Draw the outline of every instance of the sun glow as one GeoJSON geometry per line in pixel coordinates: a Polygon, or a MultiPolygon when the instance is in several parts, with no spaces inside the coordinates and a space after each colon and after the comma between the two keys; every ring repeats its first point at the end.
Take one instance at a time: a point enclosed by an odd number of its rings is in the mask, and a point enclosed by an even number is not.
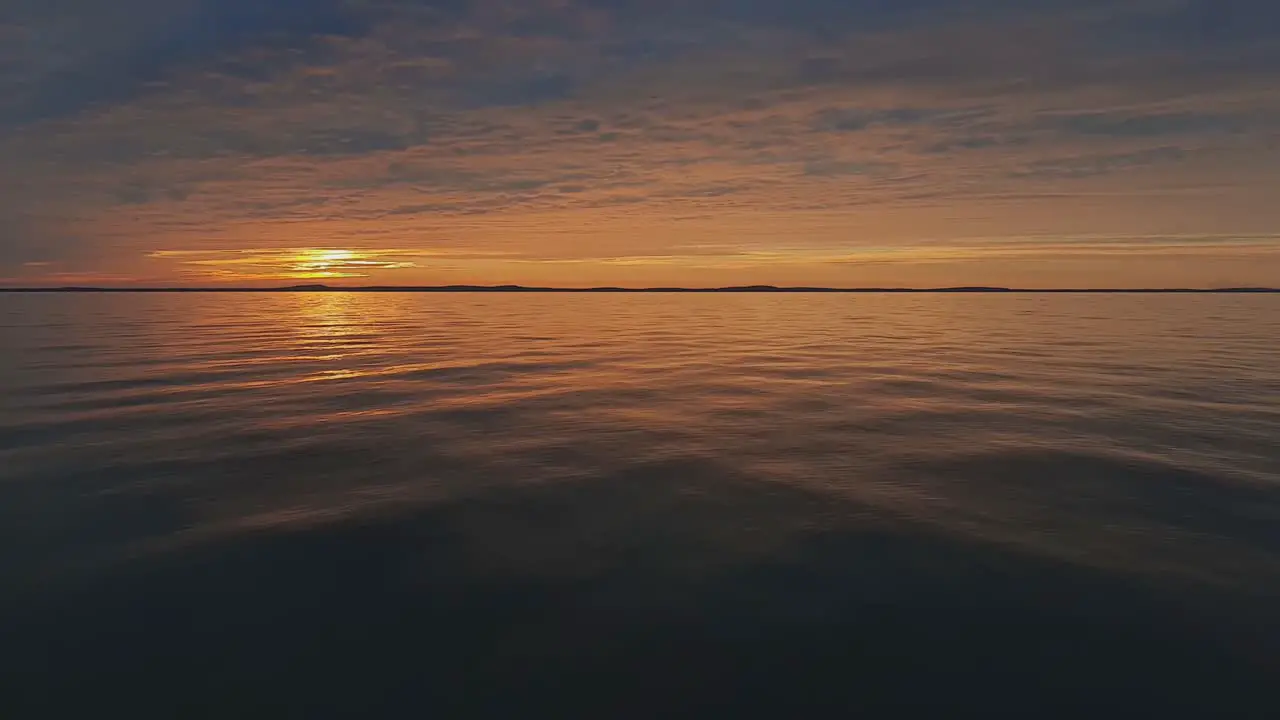
{"type": "Polygon", "coordinates": [[[289,276],[297,278],[319,278],[360,277],[358,273],[344,272],[340,269],[359,266],[367,262],[374,265],[381,265],[371,261],[362,261],[357,253],[347,250],[316,249],[302,251],[290,268],[293,272],[289,276]]]}
{"type": "Polygon", "coordinates": [[[333,248],[285,248],[277,249],[211,251],[157,251],[150,254],[151,258],[175,260],[193,268],[192,273],[220,280],[289,280],[334,279],[367,277],[375,271],[417,268],[418,264],[407,258],[420,255],[420,251],[391,249],[361,250],[333,248]]]}

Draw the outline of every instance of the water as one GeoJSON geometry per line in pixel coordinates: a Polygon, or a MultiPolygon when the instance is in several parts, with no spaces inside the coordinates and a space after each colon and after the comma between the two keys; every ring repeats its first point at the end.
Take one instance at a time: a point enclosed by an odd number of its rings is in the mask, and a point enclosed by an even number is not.
{"type": "Polygon", "coordinates": [[[1270,687],[1280,650],[1280,296],[963,295],[566,295],[317,293],[221,295],[11,295],[0,297],[0,661],[4,717],[81,717],[106,711],[134,717],[495,717],[801,716],[823,712],[916,718],[974,710],[1045,715],[1263,717],[1280,705],[1270,687]]]}

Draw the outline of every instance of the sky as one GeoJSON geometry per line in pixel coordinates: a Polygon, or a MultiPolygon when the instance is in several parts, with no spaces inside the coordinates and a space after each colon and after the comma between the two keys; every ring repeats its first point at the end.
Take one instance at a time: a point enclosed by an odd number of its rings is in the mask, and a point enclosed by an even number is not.
{"type": "Polygon", "coordinates": [[[0,0],[0,285],[205,286],[478,284],[689,286],[756,284],[843,286],[1196,287],[1280,285],[1280,2],[1261,0],[117,0],[0,0]]]}

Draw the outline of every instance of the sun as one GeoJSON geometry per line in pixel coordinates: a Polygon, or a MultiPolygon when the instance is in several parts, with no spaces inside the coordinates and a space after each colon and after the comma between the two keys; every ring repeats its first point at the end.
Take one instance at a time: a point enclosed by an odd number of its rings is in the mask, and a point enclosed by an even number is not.
{"type": "Polygon", "coordinates": [[[295,277],[314,278],[337,277],[345,277],[350,274],[340,271],[353,265],[359,265],[360,256],[355,251],[339,249],[305,249],[300,251],[291,264],[290,270],[296,273],[295,277]]]}
{"type": "Polygon", "coordinates": [[[348,250],[323,249],[321,250],[304,250],[298,259],[297,268],[305,270],[324,271],[336,266],[340,266],[358,259],[355,252],[348,250]]]}

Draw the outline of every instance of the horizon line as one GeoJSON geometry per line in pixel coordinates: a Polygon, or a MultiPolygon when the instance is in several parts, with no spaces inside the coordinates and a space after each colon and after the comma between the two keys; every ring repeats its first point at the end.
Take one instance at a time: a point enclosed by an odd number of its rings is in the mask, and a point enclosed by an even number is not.
{"type": "Polygon", "coordinates": [[[320,284],[298,284],[299,285],[263,287],[176,286],[30,286],[0,287],[2,293],[65,293],[88,292],[114,293],[204,293],[301,292],[532,292],[555,293],[769,293],[1098,293],[1280,293],[1280,287],[1229,287],[1207,288],[1178,287],[1154,288],[1141,287],[1063,288],[1026,288],[994,286],[894,287],[843,287],[754,285],[707,287],[681,287],[677,286],[631,287],[612,286],[576,287],[453,284],[449,285],[395,285],[335,286],[320,284]]]}

